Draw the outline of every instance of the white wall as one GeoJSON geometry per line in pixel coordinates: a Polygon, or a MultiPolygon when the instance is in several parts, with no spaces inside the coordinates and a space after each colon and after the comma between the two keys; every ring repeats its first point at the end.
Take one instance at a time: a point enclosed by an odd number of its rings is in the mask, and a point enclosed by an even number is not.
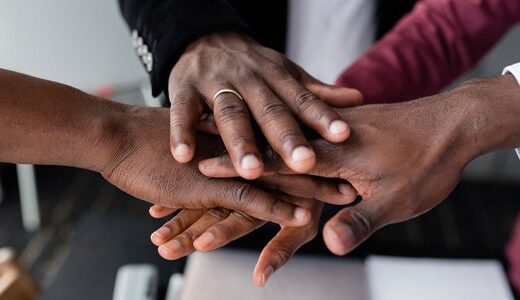
{"type": "Polygon", "coordinates": [[[118,10],[116,0],[0,0],[0,68],[5,68],[68,84],[90,92],[100,86],[132,83],[145,79],[147,75],[133,53],[129,32],[118,10]]]}

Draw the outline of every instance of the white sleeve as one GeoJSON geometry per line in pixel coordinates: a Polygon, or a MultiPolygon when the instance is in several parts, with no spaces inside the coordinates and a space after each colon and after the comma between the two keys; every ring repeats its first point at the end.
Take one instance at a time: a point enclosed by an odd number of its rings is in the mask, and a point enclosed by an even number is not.
{"type": "MultiPolygon", "coordinates": [[[[502,74],[503,75],[507,74],[508,73],[512,74],[515,77],[519,84],[520,84],[520,63],[519,63],[512,65],[505,68],[502,74]]],[[[518,149],[515,149],[518,156],[520,159],[520,148],[516,148],[518,149]]]]}

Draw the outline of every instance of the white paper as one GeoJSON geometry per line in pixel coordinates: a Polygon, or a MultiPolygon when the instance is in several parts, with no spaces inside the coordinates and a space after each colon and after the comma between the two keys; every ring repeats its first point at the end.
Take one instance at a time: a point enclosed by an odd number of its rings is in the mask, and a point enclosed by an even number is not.
{"type": "Polygon", "coordinates": [[[317,300],[366,300],[366,287],[364,269],[362,261],[352,260],[341,258],[328,258],[309,256],[298,256],[294,258],[285,266],[273,275],[265,287],[261,289],[254,286],[252,279],[253,270],[259,253],[239,251],[220,250],[216,252],[202,254],[198,253],[190,256],[186,269],[185,282],[181,300],[213,300],[217,299],[236,300],[317,300]]]}
{"type": "Polygon", "coordinates": [[[385,257],[376,256],[366,259],[366,269],[370,300],[440,300],[459,300],[463,299],[480,300],[514,300],[507,279],[501,264],[497,261],[491,260],[464,260],[407,258],[385,257]]]}

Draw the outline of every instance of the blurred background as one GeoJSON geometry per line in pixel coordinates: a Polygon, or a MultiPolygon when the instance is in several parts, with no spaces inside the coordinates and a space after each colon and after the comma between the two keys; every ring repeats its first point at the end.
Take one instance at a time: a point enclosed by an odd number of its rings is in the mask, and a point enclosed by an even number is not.
{"type": "MultiPolygon", "coordinates": [[[[41,223],[29,220],[29,228],[23,228],[18,174],[14,165],[0,164],[1,199],[0,204],[0,247],[12,247],[20,256],[20,260],[40,283],[43,290],[43,299],[71,299],[70,295],[77,295],[72,299],[109,299],[113,289],[117,268],[126,263],[150,262],[160,267],[162,279],[183,270],[184,261],[169,262],[162,261],[148,240],[149,234],[163,222],[149,219],[146,205],[109,186],[98,174],[61,167],[39,166],[35,168],[37,193],[41,223]]],[[[0,0],[0,67],[67,84],[91,93],[103,95],[127,103],[146,105],[143,99],[150,98],[147,77],[132,48],[129,32],[119,13],[116,1],[99,0],[79,1],[62,0],[40,1],[14,1],[0,0]]],[[[442,257],[494,258],[503,261],[504,249],[520,206],[520,162],[512,150],[487,155],[477,160],[468,168],[463,181],[448,201],[427,215],[403,224],[390,226],[377,234],[353,255],[361,257],[372,254],[442,257]]],[[[515,28],[468,77],[498,75],[505,65],[520,61],[520,28],[515,28]]],[[[238,241],[235,246],[253,248],[264,241],[266,237],[238,241]]],[[[319,238],[307,249],[313,253],[324,247],[319,238]]]]}

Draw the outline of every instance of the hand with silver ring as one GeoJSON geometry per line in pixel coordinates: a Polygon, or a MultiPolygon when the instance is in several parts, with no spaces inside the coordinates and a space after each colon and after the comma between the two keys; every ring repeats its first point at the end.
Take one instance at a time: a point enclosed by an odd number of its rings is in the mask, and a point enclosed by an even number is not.
{"type": "Polygon", "coordinates": [[[263,173],[264,165],[255,136],[254,121],[268,143],[287,165],[296,172],[302,173],[312,169],[316,162],[316,154],[299,126],[306,126],[327,140],[336,143],[343,142],[350,136],[350,130],[346,122],[329,105],[340,107],[356,106],[362,104],[362,95],[356,90],[333,86],[322,83],[312,77],[283,55],[271,49],[263,47],[247,36],[231,32],[221,32],[204,36],[189,45],[171,72],[169,80],[169,93],[171,105],[170,121],[171,125],[170,143],[173,156],[179,162],[189,162],[195,154],[197,124],[203,116],[211,116],[223,140],[232,160],[234,167],[240,176],[247,179],[256,179],[263,173]]]}

